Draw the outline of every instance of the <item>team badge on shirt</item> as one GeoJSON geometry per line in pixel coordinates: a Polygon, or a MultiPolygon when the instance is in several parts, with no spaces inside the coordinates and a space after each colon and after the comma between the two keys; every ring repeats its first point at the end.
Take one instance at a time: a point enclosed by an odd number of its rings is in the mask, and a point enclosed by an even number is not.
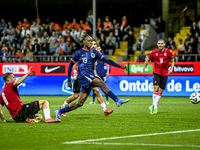
{"type": "Polygon", "coordinates": [[[164,53],[164,57],[165,56],[168,54],[164,53]]]}
{"type": "Polygon", "coordinates": [[[158,54],[156,52],[156,56],[158,56],[158,54]]]}
{"type": "Polygon", "coordinates": [[[93,53],[91,53],[91,57],[94,58],[95,58],[95,54],[93,53]]]}

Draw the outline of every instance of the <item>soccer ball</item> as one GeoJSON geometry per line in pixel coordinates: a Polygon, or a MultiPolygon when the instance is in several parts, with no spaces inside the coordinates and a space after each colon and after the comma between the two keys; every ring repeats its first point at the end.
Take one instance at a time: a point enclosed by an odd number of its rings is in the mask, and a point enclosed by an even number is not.
{"type": "Polygon", "coordinates": [[[190,101],[194,104],[198,104],[200,101],[200,94],[196,92],[195,92],[191,94],[190,97],[190,101]]]}

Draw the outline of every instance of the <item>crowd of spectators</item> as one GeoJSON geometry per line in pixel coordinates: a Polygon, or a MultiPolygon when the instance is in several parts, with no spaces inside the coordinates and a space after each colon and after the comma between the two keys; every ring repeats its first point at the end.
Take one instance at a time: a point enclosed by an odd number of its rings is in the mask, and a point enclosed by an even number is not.
{"type": "MultiPolygon", "coordinates": [[[[65,55],[69,57],[74,54],[76,50],[80,49],[83,45],[83,36],[86,34],[92,35],[92,23],[91,18],[87,18],[86,21],[80,19],[78,23],[75,17],[72,22],[66,21],[61,25],[53,21],[48,18],[45,22],[41,22],[34,20],[29,22],[25,17],[23,21],[19,21],[16,25],[12,22],[6,22],[2,17],[0,24],[0,58],[1,62],[25,62],[42,61],[33,56],[39,56],[40,58],[46,55],[57,56],[65,55]]],[[[123,16],[122,20],[119,24],[114,18],[111,23],[109,16],[105,16],[105,20],[103,22],[100,17],[97,20],[96,32],[97,38],[97,43],[101,45],[104,53],[108,54],[110,50],[114,55],[116,47],[120,49],[120,42],[123,38],[128,36],[130,30],[133,30],[130,25],[130,24],[127,20],[127,16],[123,16]]]]}
{"type": "Polygon", "coordinates": [[[175,42],[174,42],[172,37],[168,37],[168,39],[166,43],[166,47],[172,50],[176,62],[181,61],[199,61],[199,57],[196,57],[199,52],[200,54],[200,38],[199,34],[200,32],[199,28],[196,23],[197,22],[193,22],[190,29],[190,34],[187,34],[187,38],[185,40],[183,44],[183,41],[180,37],[178,45],[176,46],[175,42]],[[193,54],[192,56],[186,55],[188,54],[193,54]]]}

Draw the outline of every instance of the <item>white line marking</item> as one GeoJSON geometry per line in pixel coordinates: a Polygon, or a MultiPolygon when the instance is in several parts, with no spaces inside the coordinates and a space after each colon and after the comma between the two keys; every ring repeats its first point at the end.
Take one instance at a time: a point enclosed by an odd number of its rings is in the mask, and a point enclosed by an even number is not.
{"type": "Polygon", "coordinates": [[[81,144],[86,144],[90,145],[88,144],[101,145],[129,145],[138,146],[136,145],[141,146],[152,146],[167,147],[200,147],[200,145],[182,145],[174,144],[176,145],[170,144],[153,144],[139,143],[101,143],[93,142],[89,142],[87,143],[78,143],[81,144]]]}
{"type": "Polygon", "coordinates": [[[79,141],[63,142],[63,144],[74,144],[87,142],[102,141],[107,140],[120,139],[127,138],[142,137],[150,136],[159,135],[172,134],[181,133],[192,132],[196,132],[200,131],[200,129],[193,129],[195,130],[190,130],[174,131],[169,132],[157,133],[144,134],[132,135],[127,136],[113,137],[103,138],[95,139],[79,140],[79,141]]]}

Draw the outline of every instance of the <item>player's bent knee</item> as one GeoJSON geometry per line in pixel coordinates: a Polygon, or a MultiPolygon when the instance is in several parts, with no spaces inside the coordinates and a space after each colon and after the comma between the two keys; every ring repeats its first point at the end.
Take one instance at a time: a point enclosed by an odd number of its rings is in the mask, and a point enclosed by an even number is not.
{"type": "Polygon", "coordinates": [[[79,102],[78,103],[77,101],[76,106],[79,107],[83,106],[83,103],[79,102]]]}

